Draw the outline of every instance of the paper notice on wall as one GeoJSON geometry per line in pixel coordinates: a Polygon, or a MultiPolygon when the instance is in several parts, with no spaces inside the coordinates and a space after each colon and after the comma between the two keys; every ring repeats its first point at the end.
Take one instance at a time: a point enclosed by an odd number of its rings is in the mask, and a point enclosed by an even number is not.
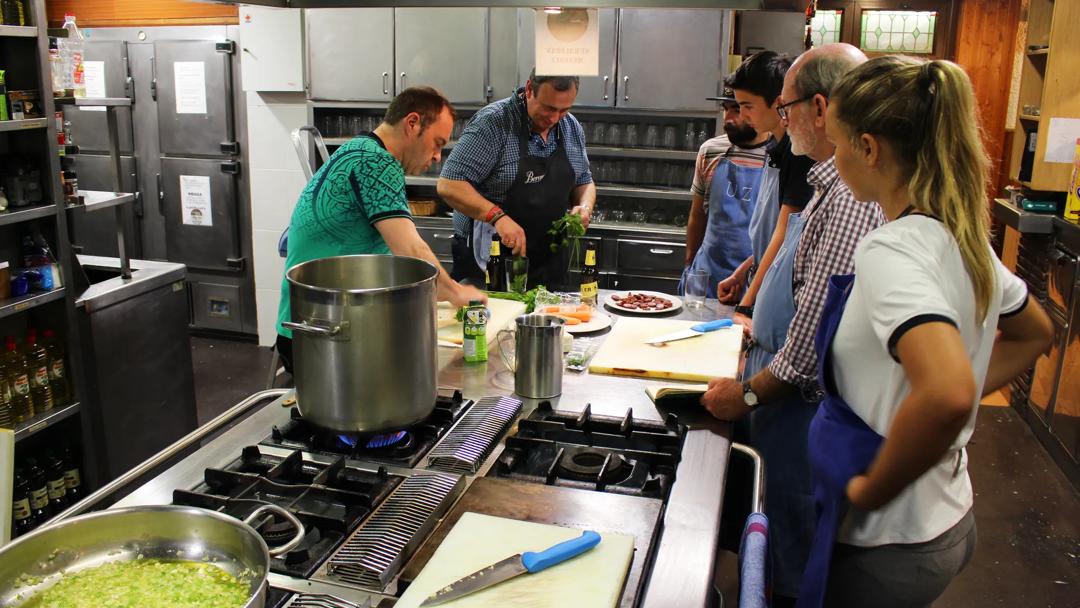
{"type": "Polygon", "coordinates": [[[197,176],[179,175],[180,182],[182,223],[186,225],[211,227],[213,225],[212,218],[212,206],[210,180],[209,176],[197,176]]]}
{"type": "Polygon", "coordinates": [[[176,113],[181,114],[207,114],[205,75],[205,67],[203,62],[174,62],[174,73],[176,105],[176,113]]]}
{"type": "Polygon", "coordinates": [[[1047,137],[1047,143],[1043,162],[1054,163],[1072,163],[1074,159],[1077,139],[1080,138],[1080,118],[1059,118],[1055,117],[1050,119],[1047,137]]]}
{"type": "Polygon", "coordinates": [[[564,9],[555,11],[551,9],[535,9],[536,75],[595,76],[599,74],[599,18],[597,9],[564,9]]]}
{"type": "MultiPolygon", "coordinates": [[[[107,97],[105,79],[105,61],[83,61],[86,92],[87,98],[102,98],[107,97]]],[[[107,109],[103,106],[89,106],[80,108],[83,111],[104,111],[107,109]]]]}

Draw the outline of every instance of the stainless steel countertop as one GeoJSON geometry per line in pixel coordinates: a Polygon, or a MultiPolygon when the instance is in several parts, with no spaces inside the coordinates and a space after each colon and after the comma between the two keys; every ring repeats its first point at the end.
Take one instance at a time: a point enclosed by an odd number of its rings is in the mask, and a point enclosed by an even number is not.
{"type": "MultiPolygon", "coordinates": [[[[689,428],[665,513],[648,584],[641,598],[641,607],[705,606],[712,605],[714,564],[730,445],[730,427],[704,414],[699,419],[680,418],[689,428]]],[[[238,457],[241,446],[256,444],[268,435],[273,425],[289,421],[289,407],[282,407],[283,398],[270,403],[218,437],[205,443],[198,451],[125,497],[115,506],[124,506],[171,503],[174,488],[192,488],[202,480],[205,467],[223,466],[238,457]]],[[[559,410],[582,411],[588,404],[594,414],[623,416],[630,407],[637,418],[662,421],[665,417],[648,398],[644,388],[651,384],[670,384],[670,382],[565,372],[562,396],[550,401],[559,410]]],[[[439,348],[439,386],[460,389],[466,398],[513,394],[513,378],[497,352],[491,352],[487,364],[465,364],[461,348],[439,348]]],[[[271,574],[271,584],[296,591],[329,593],[355,601],[379,596],[318,581],[307,581],[271,574]]],[[[664,318],[708,320],[730,316],[731,309],[712,300],[703,309],[682,311],[664,318]]],[[[502,451],[502,445],[496,448],[476,476],[484,476],[502,451]]],[[[525,400],[524,418],[541,400],[525,400]]],[[[410,470],[387,467],[391,473],[410,475],[410,470]]],[[[609,309],[605,312],[618,317],[622,315],[609,309]]],[[[601,291],[601,300],[610,292],[601,291]]]]}
{"type": "MultiPolygon", "coordinates": [[[[181,282],[177,289],[184,289],[182,282],[186,276],[186,265],[177,263],[131,259],[132,278],[126,280],[119,276],[92,284],[76,298],[76,306],[84,309],[88,312],[101,309],[134,296],[170,283],[181,282]]],[[[83,267],[89,269],[99,269],[120,271],[120,258],[86,255],[78,255],[78,260],[83,267]]]]}
{"type": "Polygon", "coordinates": [[[1053,235],[1055,239],[1063,244],[1072,251],[1080,253],[1080,225],[1069,221],[1060,216],[1028,212],[1021,209],[1012,204],[1006,199],[996,198],[992,207],[994,217],[1009,226],[1024,234],[1032,234],[1053,235]]]}

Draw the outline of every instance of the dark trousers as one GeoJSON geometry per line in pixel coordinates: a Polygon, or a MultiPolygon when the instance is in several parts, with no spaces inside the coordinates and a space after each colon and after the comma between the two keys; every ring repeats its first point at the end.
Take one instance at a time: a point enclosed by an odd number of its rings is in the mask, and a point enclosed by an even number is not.
{"type": "Polygon", "coordinates": [[[291,375],[293,374],[293,351],[292,347],[293,343],[292,339],[278,334],[276,342],[276,348],[282,364],[286,371],[291,375]]]}
{"type": "Polygon", "coordinates": [[[452,241],[452,249],[453,265],[450,274],[454,280],[472,285],[482,289],[485,288],[485,270],[480,268],[477,264],[467,237],[455,234],[452,241]]]}

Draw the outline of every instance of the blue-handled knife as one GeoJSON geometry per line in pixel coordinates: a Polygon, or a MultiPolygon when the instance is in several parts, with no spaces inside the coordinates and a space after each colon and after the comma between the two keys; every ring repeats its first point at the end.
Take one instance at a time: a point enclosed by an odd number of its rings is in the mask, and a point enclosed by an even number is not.
{"type": "Polygon", "coordinates": [[[555,545],[541,552],[527,552],[514,555],[482,569],[452,583],[430,596],[421,604],[420,608],[440,605],[490,587],[525,573],[534,574],[555,565],[584,553],[600,543],[602,537],[594,531],[584,531],[581,536],[555,545]]]}
{"type": "Polygon", "coordinates": [[[732,319],[721,319],[705,323],[695,325],[687,329],[655,337],[644,341],[646,344],[659,345],[674,341],[701,336],[706,333],[729,327],[733,325],[732,319]]]}

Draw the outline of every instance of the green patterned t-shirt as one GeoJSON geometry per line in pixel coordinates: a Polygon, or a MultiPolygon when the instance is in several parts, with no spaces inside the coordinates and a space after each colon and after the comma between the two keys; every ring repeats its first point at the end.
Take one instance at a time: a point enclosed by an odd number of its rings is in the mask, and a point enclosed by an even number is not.
{"type": "MultiPolygon", "coordinates": [[[[391,251],[374,225],[379,221],[394,217],[411,217],[407,203],[403,167],[374,137],[359,136],[342,145],[315,174],[299,197],[290,221],[286,269],[307,261],[331,256],[365,254],[387,254],[391,251]]],[[[279,334],[291,338],[292,332],[282,327],[281,323],[290,320],[288,281],[283,278],[277,328],[279,334]]]]}

